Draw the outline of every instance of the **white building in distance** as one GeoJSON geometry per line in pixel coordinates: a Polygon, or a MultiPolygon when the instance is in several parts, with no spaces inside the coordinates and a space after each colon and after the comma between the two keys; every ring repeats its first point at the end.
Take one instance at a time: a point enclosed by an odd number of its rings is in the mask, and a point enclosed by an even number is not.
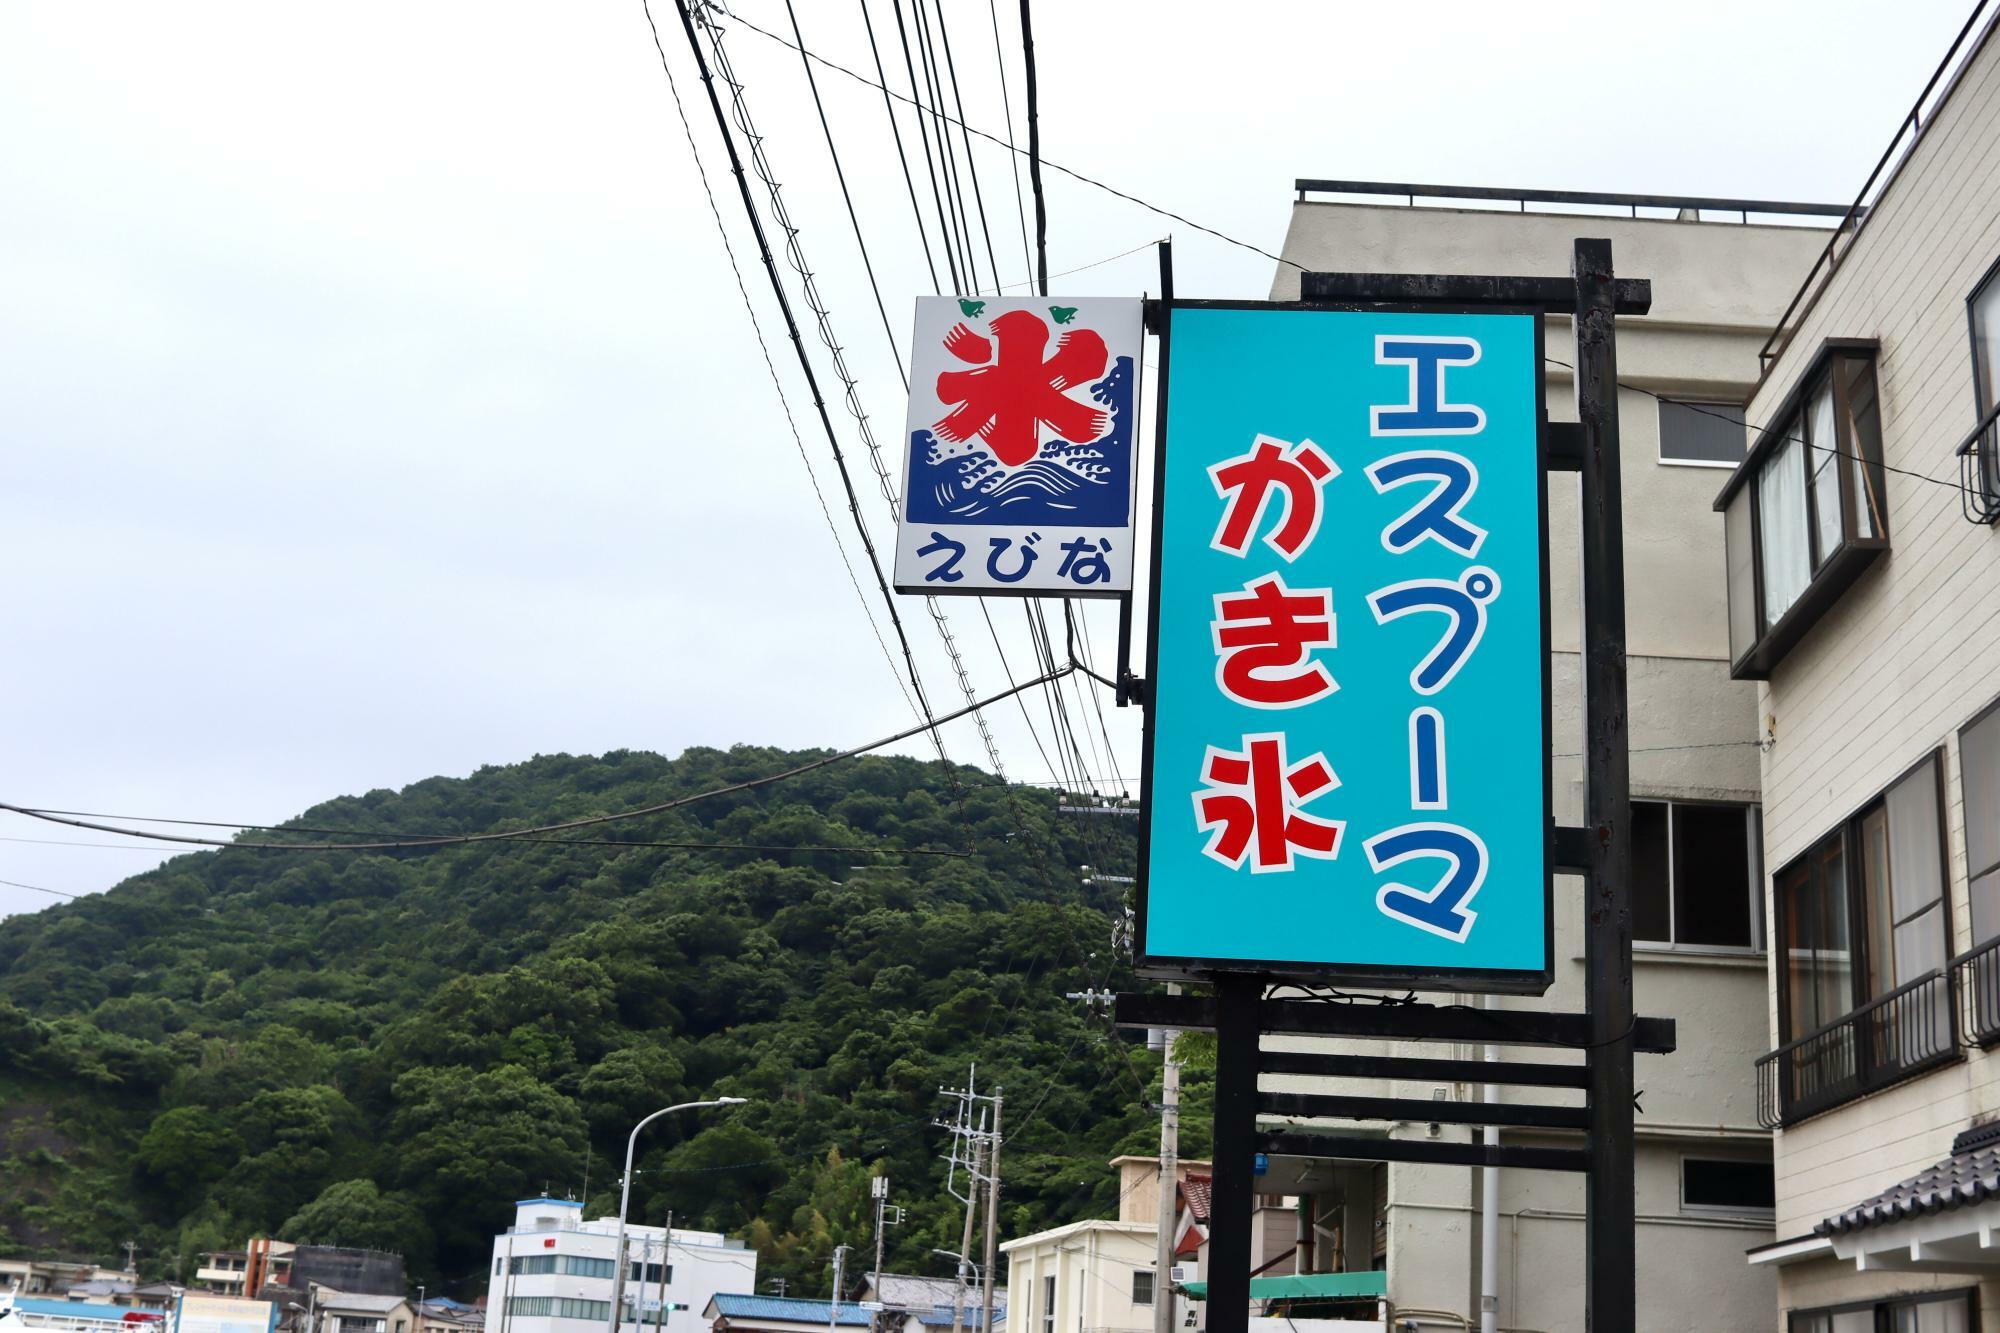
{"type": "MultiPolygon", "coordinates": [[[[537,1197],[518,1202],[515,1224],[495,1238],[484,1333],[582,1333],[609,1328],[619,1222],[614,1216],[585,1221],[580,1202],[537,1197]]],[[[741,1242],[717,1233],[626,1224],[625,1314],[620,1333],[693,1333],[705,1326],[701,1313],[719,1292],[756,1291],[756,1254],[741,1242]]]]}

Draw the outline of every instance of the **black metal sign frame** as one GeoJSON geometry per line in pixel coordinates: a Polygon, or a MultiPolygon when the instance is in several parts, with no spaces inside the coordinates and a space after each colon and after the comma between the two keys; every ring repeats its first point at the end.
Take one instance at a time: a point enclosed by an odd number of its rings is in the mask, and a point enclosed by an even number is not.
{"type": "MultiPolygon", "coordinates": [[[[1615,336],[1615,315],[1647,313],[1650,284],[1614,277],[1609,240],[1577,239],[1569,278],[1307,273],[1301,295],[1320,308],[1385,308],[1412,302],[1483,309],[1528,307],[1573,316],[1578,423],[1544,423],[1540,432],[1545,469],[1581,473],[1585,817],[1583,826],[1551,827],[1548,843],[1552,869],[1584,877],[1585,1012],[1478,1010],[1411,1003],[1380,1006],[1303,1004],[1266,998],[1273,973],[1253,965],[1209,970],[1212,997],[1119,996],[1120,1025],[1212,1029],[1217,1035],[1207,1333],[1247,1333],[1255,1154],[1260,1153],[1581,1171],[1586,1177],[1586,1320],[1593,1333],[1632,1333],[1636,1325],[1634,1055],[1674,1049],[1673,1022],[1635,1016],[1632,991],[1631,840],[1625,602],[1615,336]],[[1258,1113],[1300,1113],[1304,1103],[1273,1101],[1258,1091],[1261,1033],[1293,1031],[1376,1040],[1467,1041],[1566,1047],[1583,1052],[1582,1065],[1481,1063],[1486,1082],[1585,1089],[1584,1143],[1572,1148],[1259,1132],[1258,1113]]],[[[1455,1063],[1402,1056],[1272,1055],[1269,1072],[1319,1073],[1328,1077],[1385,1078],[1455,1063]]],[[[1315,1097],[1303,1113],[1342,1119],[1407,1120],[1408,1105],[1389,1097],[1315,1097]]],[[[1576,1131],[1576,1107],[1512,1106],[1509,1121],[1552,1131],[1576,1131]]],[[[1492,1109],[1430,1102],[1427,1119],[1460,1124],[1492,1124],[1492,1109]]],[[[1150,682],[1133,677],[1121,656],[1120,693],[1147,703],[1150,682]]],[[[1170,252],[1162,245],[1163,310],[1173,307],[1170,252]]],[[[1159,534],[1156,455],[1155,568],[1159,534]]],[[[1155,431],[1163,449],[1164,401],[1155,431]]]]}

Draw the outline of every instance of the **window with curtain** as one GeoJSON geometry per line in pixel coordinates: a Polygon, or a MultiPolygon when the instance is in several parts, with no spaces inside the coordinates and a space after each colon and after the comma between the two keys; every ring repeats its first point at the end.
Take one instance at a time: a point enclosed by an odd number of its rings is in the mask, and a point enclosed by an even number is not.
{"type": "Polygon", "coordinates": [[[1761,531],[1761,577],[1763,592],[1763,627],[1767,630],[1795,603],[1810,581],[1813,566],[1807,509],[1803,443],[1794,436],[1765,462],[1758,479],[1758,520],[1761,531]]]}
{"type": "Polygon", "coordinates": [[[1872,343],[1830,339],[1767,424],[1754,430],[1754,446],[1718,496],[1715,507],[1723,513],[1728,576],[1731,673],[1735,679],[1763,679],[1870,564],[1889,549],[1879,403],[1872,343]]]}
{"type": "Polygon", "coordinates": [[[1851,819],[1778,874],[1776,884],[1786,954],[1788,1039],[1814,1030],[1945,965],[1949,954],[1939,795],[1939,757],[1934,753],[1901,777],[1851,819]]]}

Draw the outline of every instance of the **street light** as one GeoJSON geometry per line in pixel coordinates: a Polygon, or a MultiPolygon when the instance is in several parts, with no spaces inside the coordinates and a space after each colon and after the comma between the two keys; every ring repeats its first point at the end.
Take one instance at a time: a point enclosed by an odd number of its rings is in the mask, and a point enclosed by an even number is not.
{"type": "Polygon", "coordinates": [[[608,1333],[622,1333],[622,1299],[627,1267],[625,1248],[626,1226],[634,1154],[638,1134],[652,1121],[676,1111],[716,1106],[745,1104],[748,1099],[737,1097],[724,1097],[714,1099],[678,1104],[660,1109],[641,1119],[630,1133],[623,1180],[614,1260],[615,1268],[608,1333]]]}

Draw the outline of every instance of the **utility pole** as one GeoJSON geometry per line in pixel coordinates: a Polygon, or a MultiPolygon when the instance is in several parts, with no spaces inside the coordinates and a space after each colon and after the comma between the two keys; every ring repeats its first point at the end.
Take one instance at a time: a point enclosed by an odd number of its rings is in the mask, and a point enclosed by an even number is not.
{"type": "MultiPolygon", "coordinates": [[[[1154,1291],[1154,1333],[1174,1333],[1175,1299],[1170,1278],[1175,1251],[1178,1210],[1178,1152],[1180,1065],[1175,1054],[1176,1031],[1164,1032],[1160,1152],[1159,1157],[1160,1173],[1157,1212],[1157,1236],[1154,1291]]],[[[1181,993],[1178,983],[1167,987],[1170,994],[1181,993]]]]}
{"type": "Polygon", "coordinates": [[[957,1252],[939,1251],[957,1259],[957,1291],[953,1315],[953,1333],[964,1333],[964,1317],[969,1295],[968,1276],[978,1267],[970,1257],[982,1180],[988,1187],[988,1226],[984,1283],[989,1294],[981,1300],[983,1308],[990,1307],[990,1276],[997,1236],[996,1204],[1000,1095],[976,1092],[976,1065],[970,1066],[965,1089],[939,1088],[940,1095],[957,1100],[958,1107],[952,1120],[934,1122],[952,1135],[946,1191],[966,1204],[962,1244],[957,1252]],[[975,1114],[975,1104],[982,1101],[994,1104],[990,1129],[984,1110],[975,1114]],[[955,1185],[961,1166],[965,1171],[966,1191],[961,1195],[955,1185]]]}
{"type": "Polygon", "coordinates": [[[828,1333],[837,1333],[837,1324],[844,1270],[844,1259],[849,1246],[843,1244],[835,1247],[833,1254],[833,1288],[829,1312],[828,1333]]]}
{"type": "Polygon", "coordinates": [[[959,1251],[958,1288],[953,1314],[953,1333],[964,1333],[964,1311],[969,1294],[967,1280],[979,1193],[980,1165],[983,1145],[975,1138],[972,1144],[968,1178],[968,1189],[962,1243],[959,1251]]]}
{"type": "Polygon", "coordinates": [[[661,1333],[670,1311],[670,1289],[673,1269],[671,1255],[674,1214],[670,1209],[667,1215],[662,1243],[662,1262],[661,1303],[655,1319],[655,1333],[661,1333]]]}
{"type": "MultiPolygon", "coordinates": [[[[638,1286],[634,1307],[634,1322],[638,1333],[644,1333],[645,1326],[644,1313],[645,1294],[652,1246],[650,1239],[642,1239],[640,1243],[638,1286]]],[[[622,1321],[622,1310],[619,1315],[622,1321]]]]}
{"type": "Polygon", "coordinates": [[[991,1135],[988,1146],[986,1181],[986,1214],[981,1282],[981,1320],[978,1333],[993,1333],[993,1282],[997,1255],[998,1207],[1000,1188],[1000,1158],[1002,1143],[1001,1122],[1003,1102],[1000,1089],[997,1085],[993,1097],[991,1135]]]}
{"type": "MultiPolygon", "coordinates": [[[[871,1286],[874,1301],[877,1306],[884,1304],[880,1285],[885,1243],[884,1227],[889,1183],[887,1176],[874,1176],[871,1181],[871,1193],[875,1206],[874,1245],[875,1250],[871,1286]]],[[[883,1311],[879,1309],[871,1312],[871,1333],[882,1333],[883,1311]]]]}

